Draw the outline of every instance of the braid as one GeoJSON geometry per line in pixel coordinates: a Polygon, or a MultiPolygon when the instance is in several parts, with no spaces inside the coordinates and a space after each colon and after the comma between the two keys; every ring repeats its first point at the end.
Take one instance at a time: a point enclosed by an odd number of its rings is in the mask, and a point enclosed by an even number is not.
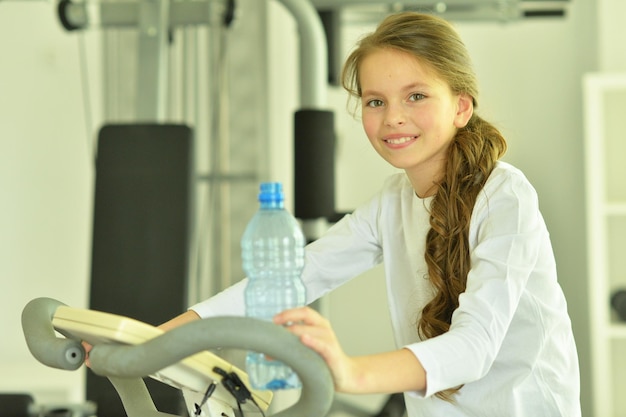
{"type": "MultiPolygon", "coordinates": [[[[438,189],[431,204],[430,229],[427,235],[425,258],[428,268],[429,278],[436,291],[436,295],[423,309],[418,324],[418,331],[423,338],[430,338],[443,334],[449,330],[453,312],[459,305],[459,295],[465,291],[468,273],[471,267],[469,245],[469,228],[472,211],[478,195],[497,161],[506,152],[506,142],[495,127],[474,115],[466,127],[460,130],[450,146],[444,179],[438,184],[438,189]]],[[[457,387],[437,394],[442,399],[451,400],[451,395],[461,387],[457,387]]]]}

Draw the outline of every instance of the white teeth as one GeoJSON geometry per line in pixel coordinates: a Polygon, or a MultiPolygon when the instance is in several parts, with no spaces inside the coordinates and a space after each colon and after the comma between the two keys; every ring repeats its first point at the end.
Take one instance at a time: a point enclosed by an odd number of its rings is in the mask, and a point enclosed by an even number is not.
{"type": "Polygon", "coordinates": [[[384,140],[388,143],[393,144],[400,144],[405,143],[409,141],[414,139],[414,137],[401,137],[403,138],[390,139],[384,140]]]}

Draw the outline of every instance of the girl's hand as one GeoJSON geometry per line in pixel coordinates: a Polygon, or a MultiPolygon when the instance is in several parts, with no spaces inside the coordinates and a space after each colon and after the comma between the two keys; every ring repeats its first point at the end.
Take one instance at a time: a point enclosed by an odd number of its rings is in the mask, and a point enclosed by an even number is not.
{"type": "Polygon", "coordinates": [[[332,374],[336,391],[341,392],[349,392],[354,389],[355,371],[355,364],[352,358],[348,357],[343,351],[329,322],[316,311],[308,307],[303,307],[284,311],[275,316],[273,321],[277,324],[285,326],[292,333],[298,336],[303,344],[320,354],[327,364],[332,374]]]}
{"type": "Polygon", "coordinates": [[[93,346],[84,341],[81,341],[82,345],[85,351],[85,355],[84,364],[88,367],[90,367],[89,352],[91,351],[92,347],[93,346]]]}

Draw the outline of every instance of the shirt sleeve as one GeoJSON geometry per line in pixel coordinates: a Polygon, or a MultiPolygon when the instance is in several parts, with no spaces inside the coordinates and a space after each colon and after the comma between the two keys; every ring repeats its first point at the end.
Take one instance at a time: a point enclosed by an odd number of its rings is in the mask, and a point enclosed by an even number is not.
{"type": "Polygon", "coordinates": [[[471,269],[468,275],[466,290],[459,298],[459,306],[453,314],[450,330],[443,335],[407,346],[419,359],[427,374],[427,391],[413,394],[428,397],[440,391],[478,380],[489,371],[499,351],[528,280],[537,262],[539,249],[544,241],[549,238],[538,207],[536,192],[520,172],[519,174],[505,175],[496,182],[487,183],[478,199],[474,209],[470,226],[470,251],[471,269]]]}
{"type": "Polygon", "coordinates": [[[206,318],[220,316],[245,316],[244,291],[247,284],[247,278],[243,279],[215,295],[205,300],[190,307],[189,310],[193,310],[202,318],[206,318]]]}
{"type": "Polygon", "coordinates": [[[347,215],[324,234],[324,236],[308,245],[306,261],[302,277],[304,283],[307,289],[307,303],[311,303],[349,280],[370,269],[382,262],[382,251],[379,239],[377,223],[379,207],[378,199],[374,199],[367,204],[360,207],[351,214],[347,215]]]}
{"type": "MultiPolygon", "coordinates": [[[[379,264],[382,260],[382,252],[378,239],[378,232],[377,221],[379,209],[380,196],[376,196],[368,203],[360,207],[352,213],[347,215],[334,225],[321,237],[305,247],[305,265],[302,275],[302,279],[306,289],[306,299],[309,304],[361,273],[379,264]]],[[[244,294],[248,279],[246,278],[232,286],[204,301],[189,307],[203,318],[212,317],[220,315],[234,315],[241,316],[245,315],[244,294]]]]}

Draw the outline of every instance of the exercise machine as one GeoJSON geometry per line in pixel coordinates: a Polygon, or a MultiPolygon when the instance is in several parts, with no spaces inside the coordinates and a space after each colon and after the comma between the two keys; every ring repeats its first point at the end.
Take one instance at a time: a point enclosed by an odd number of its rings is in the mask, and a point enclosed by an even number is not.
{"type": "Polygon", "coordinates": [[[51,298],[36,298],[27,304],[22,313],[22,326],[27,345],[33,356],[44,365],[64,370],[77,370],[85,362],[86,354],[81,342],[85,341],[93,346],[89,354],[90,367],[93,372],[109,379],[121,398],[128,417],[171,417],[175,416],[157,410],[142,378],[149,377],[182,390],[189,416],[206,417],[229,417],[266,414],[272,399],[272,392],[249,389],[247,373],[210,351],[221,348],[240,349],[263,352],[289,365],[298,373],[303,385],[299,400],[290,407],[277,413],[275,417],[324,417],[330,409],[333,397],[333,384],[330,372],[320,356],[300,343],[297,337],[282,327],[256,319],[241,317],[220,317],[195,321],[167,332],[131,318],[98,311],[73,308],[51,298]]]}

